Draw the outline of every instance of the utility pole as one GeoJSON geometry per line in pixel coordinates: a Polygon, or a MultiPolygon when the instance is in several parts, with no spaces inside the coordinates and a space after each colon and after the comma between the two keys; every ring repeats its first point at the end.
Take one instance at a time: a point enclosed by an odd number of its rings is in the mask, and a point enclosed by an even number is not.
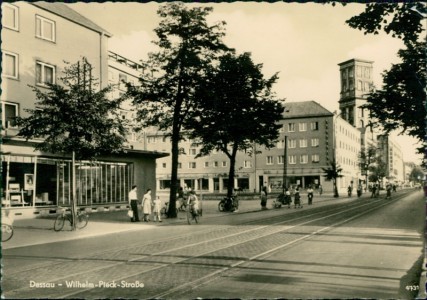
{"type": "Polygon", "coordinates": [[[284,136],[284,158],[283,165],[284,163],[283,176],[283,195],[285,192],[285,190],[287,186],[287,136],[284,136]]]}

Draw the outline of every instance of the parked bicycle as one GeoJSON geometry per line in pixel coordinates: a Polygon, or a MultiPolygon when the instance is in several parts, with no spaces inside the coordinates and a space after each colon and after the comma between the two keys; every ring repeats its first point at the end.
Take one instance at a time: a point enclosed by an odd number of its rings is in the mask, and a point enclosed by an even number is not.
{"type": "Polygon", "coordinates": [[[14,233],[13,224],[13,219],[9,218],[9,217],[6,213],[5,215],[2,211],[1,229],[2,227],[1,234],[2,238],[2,242],[5,242],[11,239],[14,233]]]}
{"type": "MultiPolygon", "coordinates": [[[[60,231],[62,230],[64,226],[66,221],[68,221],[71,227],[73,227],[73,222],[71,213],[69,212],[64,208],[62,208],[62,213],[59,215],[57,217],[54,224],[54,230],[56,231],[60,231]]],[[[89,217],[87,213],[84,211],[77,211],[76,216],[76,228],[81,229],[87,226],[89,217]]]]}

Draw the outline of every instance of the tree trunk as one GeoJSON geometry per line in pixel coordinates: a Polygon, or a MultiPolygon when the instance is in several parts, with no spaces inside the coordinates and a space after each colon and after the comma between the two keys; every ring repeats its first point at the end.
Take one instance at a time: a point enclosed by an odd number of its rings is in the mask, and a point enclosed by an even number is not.
{"type": "Polygon", "coordinates": [[[339,197],[337,185],[336,179],[333,180],[333,181],[334,197],[338,198],[339,197]]]}
{"type": "Polygon", "coordinates": [[[234,186],[235,170],[235,166],[237,151],[237,144],[234,144],[233,147],[231,155],[229,157],[230,161],[230,165],[228,181],[227,192],[227,197],[231,197],[233,194],[234,186]]]}

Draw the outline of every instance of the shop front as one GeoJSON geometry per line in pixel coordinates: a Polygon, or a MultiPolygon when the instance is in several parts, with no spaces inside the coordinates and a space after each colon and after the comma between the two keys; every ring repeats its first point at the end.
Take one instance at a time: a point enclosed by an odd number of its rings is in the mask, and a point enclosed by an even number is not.
{"type": "Polygon", "coordinates": [[[25,148],[9,147],[5,146],[11,151],[1,153],[2,207],[14,212],[15,215],[23,215],[27,216],[55,212],[57,208],[70,206],[73,190],[75,190],[75,197],[77,206],[87,208],[92,210],[101,207],[105,209],[124,207],[128,205],[128,193],[134,183],[138,185],[141,199],[143,190],[150,188],[155,192],[155,159],[168,155],[163,153],[133,150],[123,153],[99,158],[94,161],[76,161],[74,170],[75,178],[75,187],[73,187],[73,173],[72,162],[69,157],[60,157],[32,151],[25,151],[25,148]]]}

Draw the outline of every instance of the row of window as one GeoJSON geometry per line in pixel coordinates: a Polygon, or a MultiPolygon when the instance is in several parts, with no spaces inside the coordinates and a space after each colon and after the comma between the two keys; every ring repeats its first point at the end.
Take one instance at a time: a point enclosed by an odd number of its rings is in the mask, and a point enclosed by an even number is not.
{"type": "MultiPolygon", "coordinates": [[[[5,77],[15,79],[19,79],[19,55],[11,52],[2,50],[2,76],[5,77]]],[[[56,67],[52,65],[40,61],[36,61],[35,65],[36,85],[46,86],[47,83],[54,84],[56,80],[56,67]]]]}
{"type": "MultiPolygon", "coordinates": [[[[297,164],[299,156],[299,164],[305,164],[309,163],[309,154],[304,154],[302,155],[288,155],[288,164],[297,164]]],[[[320,163],[320,156],[317,154],[311,154],[311,163],[320,163]]],[[[266,156],[266,165],[273,165],[275,160],[273,156],[266,156]]],[[[252,168],[252,161],[246,160],[243,163],[243,168],[252,168]]],[[[284,164],[284,156],[277,156],[276,158],[277,164],[282,165],[284,164]]],[[[196,169],[197,167],[196,162],[188,162],[188,169],[196,169]]],[[[216,162],[212,162],[212,167],[219,167],[219,162],[215,161],[216,162]]],[[[204,168],[210,167],[210,162],[204,162],[204,168]]],[[[227,162],[223,161],[221,165],[223,167],[227,167],[227,162]]],[[[167,163],[162,163],[162,168],[167,169],[167,163]]],[[[178,163],[178,169],[182,169],[182,163],[178,163]]]]}
{"type": "MultiPolygon", "coordinates": [[[[35,15],[35,37],[48,41],[55,42],[56,38],[56,26],[55,22],[39,15],[35,15]]],[[[19,7],[8,3],[2,3],[2,27],[17,31],[19,31],[20,27],[19,16],[19,7]]]]}
{"type": "MultiPolygon", "coordinates": [[[[289,139],[288,142],[288,148],[291,149],[296,148],[298,143],[300,148],[304,148],[308,147],[308,141],[310,140],[302,138],[304,139],[302,139],[296,140],[298,139],[289,139]]],[[[319,140],[319,138],[311,138],[311,147],[319,147],[320,143],[319,140]]],[[[284,148],[284,144],[285,144],[284,140],[282,140],[277,142],[277,148],[282,149],[284,148]]]]}
{"type": "MultiPolygon", "coordinates": [[[[303,132],[307,131],[307,122],[302,122],[298,123],[291,123],[284,124],[282,128],[279,129],[279,132],[285,132],[286,127],[287,128],[287,132],[295,132],[296,130],[296,125],[298,124],[298,131],[303,132]]],[[[314,131],[320,130],[319,129],[319,122],[315,121],[314,122],[310,122],[310,129],[314,131]]]]}

